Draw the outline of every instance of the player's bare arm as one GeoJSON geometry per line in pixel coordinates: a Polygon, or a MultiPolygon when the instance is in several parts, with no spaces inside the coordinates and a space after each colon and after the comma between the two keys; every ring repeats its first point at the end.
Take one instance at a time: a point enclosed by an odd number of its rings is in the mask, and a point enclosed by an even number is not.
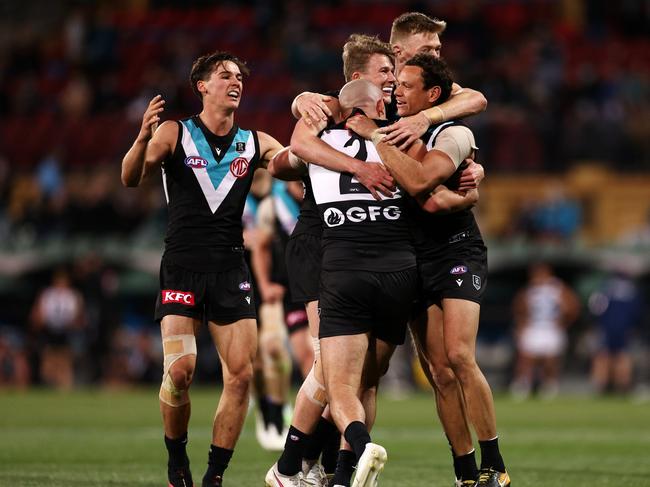
{"type": "Polygon", "coordinates": [[[291,141],[291,151],[299,158],[309,163],[313,163],[334,171],[351,174],[365,187],[369,190],[375,199],[380,200],[379,193],[391,197],[394,190],[394,182],[392,176],[379,164],[366,164],[336,150],[320,139],[314,131],[313,127],[307,124],[304,119],[300,119],[295,126],[291,141]]]}
{"type": "Polygon", "coordinates": [[[268,167],[269,163],[273,158],[277,154],[284,148],[277,140],[265,132],[257,131],[260,147],[260,163],[261,167],[266,168],[268,167]]]}
{"type": "Polygon", "coordinates": [[[479,201],[479,193],[477,189],[473,189],[465,192],[453,191],[443,185],[440,185],[427,197],[420,198],[418,202],[425,211],[432,213],[451,213],[460,211],[471,208],[479,201]]]}
{"type": "Polygon", "coordinates": [[[381,129],[381,133],[387,134],[386,143],[404,148],[409,146],[412,142],[424,134],[430,126],[449,120],[459,119],[478,114],[485,110],[487,106],[487,100],[481,92],[467,88],[462,88],[455,82],[452,86],[452,92],[450,97],[447,101],[413,115],[404,117],[390,126],[381,129]]]}
{"type": "Polygon", "coordinates": [[[286,289],[281,285],[272,281],[271,278],[272,258],[271,251],[273,241],[274,231],[274,225],[273,221],[275,218],[272,201],[267,197],[260,204],[258,211],[256,230],[256,238],[254,243],[251,248],[251,260],[252,268],[258,284],[262,301],[266,303],[273,303],[282,300],[286,289]]]}
{"type": "Polygon", "coordinates": [[[164,100],[161,95],[157,95],[150,102],[144,114],[140,130],[136,139],[131,147],[124,157],[122,163],[121,180],[124,185],[130,187],[137,187],[146,177],[159,168],[162,162],[174,151],[178,133],[178,124],[172,121],[165,121],[156,131],[156,127],[159,122],[161,113],[164,109],[164,100]]]}
{"type": "Polygon", "coordinates": [[[291,152],[290,147],[284,147],[281,151],[277,152],[269,162],[267,169],[273,177],[281,180],[288,181],[300,180],[307,172],[307,165],[300,159],[291,152]]]}

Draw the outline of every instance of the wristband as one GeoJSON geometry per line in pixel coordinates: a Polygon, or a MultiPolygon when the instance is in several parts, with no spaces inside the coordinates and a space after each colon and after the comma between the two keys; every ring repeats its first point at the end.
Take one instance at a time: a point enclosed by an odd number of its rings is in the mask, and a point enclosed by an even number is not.
{"type": "Polygon", "coordinates": [[[377,145],[382,140],[386,137],[386,134],[381,133],[380,134],[379,129],[375,129],[371,134],[371,139],[373,143],[373,144],[377,145]]]}

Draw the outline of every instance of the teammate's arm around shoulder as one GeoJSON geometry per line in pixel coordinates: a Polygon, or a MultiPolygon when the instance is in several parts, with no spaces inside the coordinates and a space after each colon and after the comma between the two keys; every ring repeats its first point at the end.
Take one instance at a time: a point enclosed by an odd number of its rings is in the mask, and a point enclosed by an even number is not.
{"type": "Polygon", "coordinates": [[[131,147],[122,160],[121,181],[126,187],[136,187],[173,152],[178,134],[178,123],[171,121],[166,121],[156,130],[157,125],[160,119],[160,113],[164,110],[163,106],[165,102],[159,94],[150,101],[144,114],[139,134],[131,147]]]}

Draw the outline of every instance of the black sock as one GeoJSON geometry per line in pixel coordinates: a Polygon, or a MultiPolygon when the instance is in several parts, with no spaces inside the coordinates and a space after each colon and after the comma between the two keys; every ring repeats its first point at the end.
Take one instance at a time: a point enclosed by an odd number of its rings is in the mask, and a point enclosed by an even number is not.
{"type": "Polygon", "coordinates": [[[494,438],[495,439],[484,441],[479,441],[481,452],[481,469],[492,468],[500,472],[505,472],[506,470],[502,457],[499,450],[498,441],[498,437],[494,438]]]}
{"type": "Polygon", "coordinates": [[[281,474],[290,476],[295,475],[302,469],[302,463],[303,451],[308,438],[308,436],[291,425],[285,442],[285,446],[281,456],[278,461],[278,470],[281,474]]]}
{"type": "Polygon", "coordinates": [[[475,450],[472,450],[471,452],[465,455],[455,456],[454,461],[455,466],[458,465],[458,469],[456,475],[457,479],[464,480],[475,480],[478,478],[479,472],[476,462],[475,455],[475,450]]]}
{"type": "Polygon", "coordinates": [[[450,440],[448,436],[445,438],[447,438],[450,449],[452,455],[454,472],[456,480],[457,479],[461,479],[461,474],[462,476],[458,463],[456,454],[454,452],[453,447],[450,440]]]}
{"type": "Polygon", "coordinates": [[[353,451],[343,450],[339,450],[338,459],[334,476],[331,485],[340,485],[349,486],[356,463],[356,456],[353,451]]]}
{"type": "Polygon", "coordinates": [[[282,403],[275,403],[267,399],[266,403],[267,405],[267,421],[265,421],[265,425],[267,428],[272,424],[277,430],[278,434],[282,434],[284,427],[284,418],[283,414],[284,404],[282,403]]]}
{"type": "Polygon", "coordinates": [[[228,466],[230,460],[234,452],[235,451],[211,445],[209,450],[208,467],[204,479],[212,479],[217,476],[223,476],[224,472],[228,466]]]}
{"type": "MultiPolygon", "coordinates": [[[[321,417],[313,433],[309,437],[304,450],[303,457],[307,460],[314,461],[319,458],[327,442],[330,433],[332,429],[338,432],[335,425],[321,417]]],[[[337,452],[338,454],[338,447],[337,452]]]]}
{"type": "Polygon", "coordinates": [[[352,447],[355,453],[357,461],[359,460],[365,449],[365,445],[371,442],[371,439],[365,424],[359,421],[354,421],[345,428],[344,435],[346,440],[352,447]]]}
{"type": "Polygon", "coordinates": [[[187,432],[177,439],[170,439],[166,435],[164,439],[168,454],[168,465],[177,467],[189,465],[189,460],[186,451],[187,440],[188,442],[187,432]]]}
{"type": "Polygon", "coordinates": [[[332,425],[333,429],[329,431],[328,437],[322,451],[321,463],[326,474],[333,474],[336,469],[337,461],[341,440],[341,435],[335,425],[332,425]]]}

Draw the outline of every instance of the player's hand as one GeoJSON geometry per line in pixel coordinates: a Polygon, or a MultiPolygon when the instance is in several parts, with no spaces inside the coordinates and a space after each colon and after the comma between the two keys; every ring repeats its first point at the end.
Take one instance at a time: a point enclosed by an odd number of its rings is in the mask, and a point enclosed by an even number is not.
{"type": "Polygon", "coordinates": [[[346,123],[346,128],[350,129],[362,137],[366,139],[371,139],[372,134],[374,130],[378,128],[375,122],[366,116],[362,115],[356,115],[348,119],[346,123]]]}
{"type": "Polygon", "coordinates": [[[306,92],[297,98],[295,107],[307,125],[316,125],[321,121],[327,121],[328,117],[332,117],[332,113],[326,103],[331,101],[331,97],[315,93],[306,92]]]}
{"type": "Polygon", "coordinates": [[[138,136],[138,140],[143,141],[149,141],[156,129],[160,120],[160,115],[164,110],[165,101],[162,97],[162,95],[156,95],[150,102],[144,113],[141,128],[138,136]]]}
{"type": "Polygon", "coordinates": [[[393,193],[396,189],[394,181],[390,174],[382,164],[372,163],[364,163],[360,161],[355,167],[353,174],[357,181],[369,190],[373,197],[377,200],[381,200],[380,193],[387,197],[392,197],[393,193]]]}
{"type": "Polygon", "coordinates": [[[261,296],[263,303],[274,303],[282,300],[284,296],[285,292],[285,288],[281,285],[273,282],[269,282],[268,284],[259,286],[261,296]]]}
{"type": "Polygon", "coordinates": [[[379,131],[387,135],[382,141],[391,145],[397,145],[400,150],[405,150],[416,140],[424,134],[428,130],[430,123],[427,117],[422,111],[417,114],[402,118],[398,121],[387,127],[380,128],[379,131]]]}
{"type": "Polygon", "coordinates": [[[460,175],[458,191],[468,191],[472,189],[477,189],[480,183],[484,178],[484,169],[482,165],[475,162],[471,159],[466,159],[463,163],[467,165],[460,175]]]}

